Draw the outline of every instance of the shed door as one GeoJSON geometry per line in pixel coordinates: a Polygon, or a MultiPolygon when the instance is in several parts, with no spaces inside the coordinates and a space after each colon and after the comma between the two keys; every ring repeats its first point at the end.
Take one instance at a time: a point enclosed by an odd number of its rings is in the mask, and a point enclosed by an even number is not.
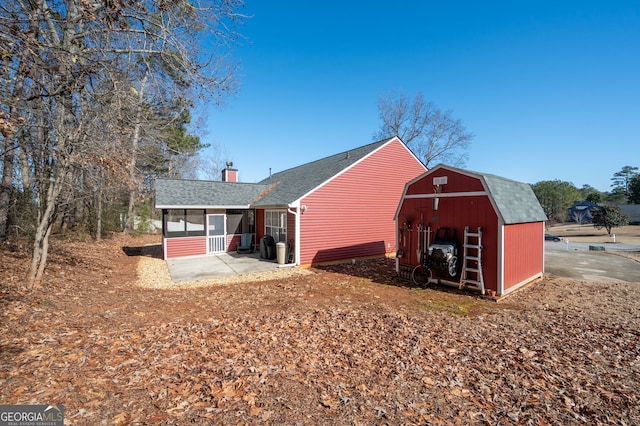
{"type": "Polygon", "coordinates": [[[208,242],[207,253],[218,253],[226,251],[226,239],[225,224],[226,222],[224,214],[213,214],[208,216],[208,229],[207,233],[208,237],[208,242]]]}

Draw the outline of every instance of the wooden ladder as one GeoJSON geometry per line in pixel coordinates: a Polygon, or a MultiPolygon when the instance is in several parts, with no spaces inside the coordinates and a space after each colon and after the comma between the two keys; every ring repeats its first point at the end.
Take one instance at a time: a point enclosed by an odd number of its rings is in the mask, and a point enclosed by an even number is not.
{"type": "Polygon", "coordinates": [[[472,285],[478,287],[484,295],[485,291],[483,276],[481,256],[482,248],[482,228],[478,227],[477,232],[470,232],[469,227],[467,225],[464,230],[463,259],[463,264],[461,282],[461,288],[465,285],[472,285]]]}

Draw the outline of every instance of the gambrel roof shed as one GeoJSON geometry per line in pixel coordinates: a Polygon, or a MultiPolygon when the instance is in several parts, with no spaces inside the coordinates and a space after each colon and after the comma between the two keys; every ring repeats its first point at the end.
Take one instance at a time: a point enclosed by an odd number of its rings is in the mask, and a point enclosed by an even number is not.
{"type": "MultiPolygon", "coordinates": [[[[434,232],[439,228],[453,229],[458,237],[460,269],[459,274],[463,273],[465,249],[463,240],[465,228],[475,233],[480,227],[482,239],[481,261],[484,280],[487,289],[495,291],[497,295],[503,295],[542,276],[544,269],[544,223],[547,218],[530,185],[491,174],[470,171],[441,164],[406,183],[402,198],[398,206],[395,217],[398,225],[410,218],[421,218],[421,225],[430,227],[434,232]]],[[[408,258],[399,260],[416,266],[421,261],[409,253],[408,258]]]]}

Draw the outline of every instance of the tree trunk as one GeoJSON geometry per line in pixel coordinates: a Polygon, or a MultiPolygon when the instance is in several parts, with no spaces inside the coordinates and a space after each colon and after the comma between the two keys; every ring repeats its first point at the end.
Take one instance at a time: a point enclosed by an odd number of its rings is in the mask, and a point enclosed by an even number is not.
{"type": "Polygon", "coordinates": [[[138,190],[138,180],[136,170],[138,149],[140,136],[142,115],[145,88],[148,77],[148,69],[144,75],[140,83],[140,89],[138,93],[138,97],[136,109],[136,113],[133,136],[132,139],[132,148],[129,167],[129,181],[130,187],[128,211],[127,224],[126,222],[125,232],[130,233],[133,231],[135,218],[135,206],[138,190]]]}
{"type": "Polygon", "coordinates": [[[12,183],[13,177],[15,139],[15,135],[8,135],[5,139],[3,162],[3,169],[2,178],[0,186],[0,242],[6,240],[8,235],[8,215],[13,187],[12,183]]]}
{"type": "Polygon", "coordinates": [[[99,242],[101,241],[102,233],[102,225],[103,205],[102,182],[99,182],[99,188],[97,197],[96,230],[96,241],[99,242]]]}
{"type": "MultiPolygon", "coordinates": [[[[20,176],[23,189],[28,194],[32,189],[32,185],[30,159],[24,149],[20,149],[18,153],[18,160],[20,171],[21,171],[20,176]]],[[[36,140],[43,140],[43,137],[39,136],[40,130],[36,132],[36,140]]],[[[34,161],[36,159],[31,159],[34,161]]]]}
{"type": "Polygon", "coordinates": [[[32,261],[27,274],[27,287],[31,290],[40,285],[47,259],[49,243],[49,239],[55,219],[55,211],[56,201],[61,191],[63,184],[64,176],[59,176],[58,180],[52,180],[47,191],[46,204],[45,210],[40,218],[36,231],[33,248],[32,261]]]}
{"type": "MultiPolygon", "coordinates": [[[[47,263],[49,244],[49,239],[51,232],[53,228],[53,224],[54,220],[53,219],[51,224],[47,227],[45,235],[42,241],[41,248],[42,246],[41,254],[41,258],[38,267],[37,273],[35,278],[34,283],[40,285],[46,264],[47,263]]],[[[30,288],[33,289],[33,287],[30,288]]]]}
{"type": "MultiPolygon", "coordinates": [[[[2,179],[0,185],[0,241],[6,241],[8,234],[8,216],[13,190],[13,177],[17,132],[15,127],[10,132],[4,135],[5,140],[4,146],[2,179]]],[[[9,108],[9,117],[10,125],[16,126],[17,120],[19,113],[16,105],[12,104],[9,108]]],[[[20,76],[16,78],[16,83],[13,89],[13,97],[21,95],[24,84],[24,80],[20,76]]]]}

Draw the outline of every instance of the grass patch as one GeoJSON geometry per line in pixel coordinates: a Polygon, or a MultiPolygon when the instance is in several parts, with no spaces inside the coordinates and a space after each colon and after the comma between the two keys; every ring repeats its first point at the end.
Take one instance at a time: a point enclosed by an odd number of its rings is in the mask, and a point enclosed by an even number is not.
{"type": "Polygon", "coordinates": [[[458,297],[445,293],[439,293],[434,295],[435,290],[419,290],[414,290],[420,299],[417,303],[423,309],[438,312],[444,312],[456,315],[476,315],[485,312],[489,306],[487,302],[470,297],[458,297]]]}

